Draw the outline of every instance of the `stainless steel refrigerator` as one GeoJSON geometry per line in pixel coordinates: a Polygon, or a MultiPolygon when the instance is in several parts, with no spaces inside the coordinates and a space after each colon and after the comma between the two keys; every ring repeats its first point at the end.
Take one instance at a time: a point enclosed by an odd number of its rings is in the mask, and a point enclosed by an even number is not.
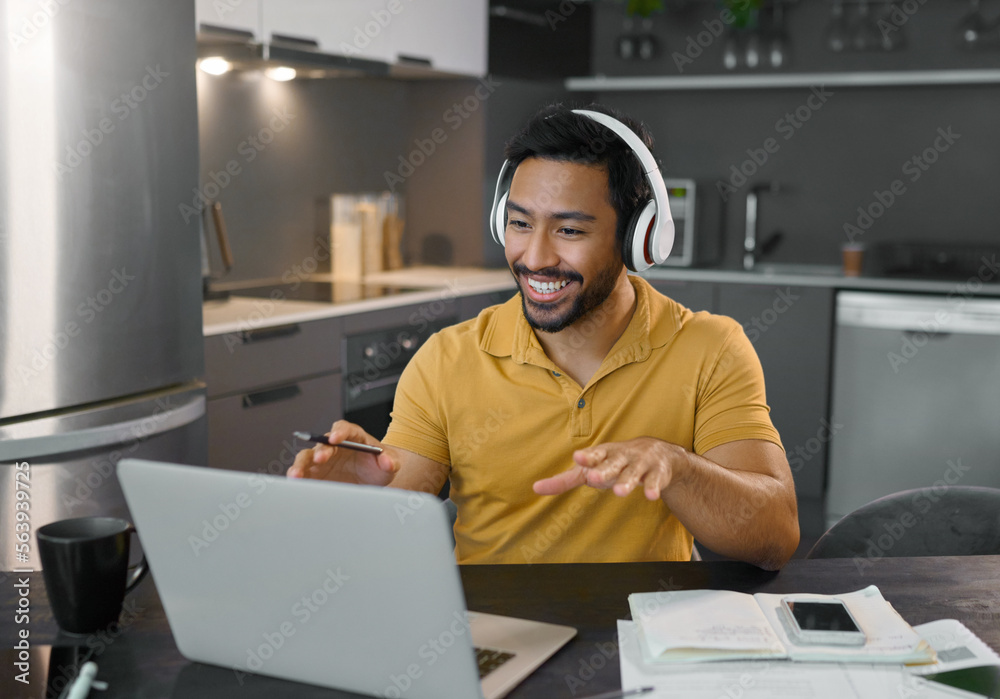
{"type": "Polygon", "coordinates": [[[195,81],[195,23],[193,1],[104,0],[40,3],[33,0],[0,0],[0,213],[0,570],[40,566],[33,535],[29,560],[19,560],[15,553],[16,509],[15,464],[29,463],[30,530],[61,518],[91,515],[129,516],[115,474],[115,463],[126,455],[204,465],[207,459],[202,337],[199,216],[185,215],[181,205],[191,206],[198,187],[198,132],[195,81]]]}

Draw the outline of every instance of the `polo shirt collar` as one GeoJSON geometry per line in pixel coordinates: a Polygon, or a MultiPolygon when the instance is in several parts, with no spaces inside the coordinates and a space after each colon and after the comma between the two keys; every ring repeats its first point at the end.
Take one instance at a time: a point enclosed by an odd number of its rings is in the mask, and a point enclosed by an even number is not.
{"type": "MultiPolygon", "coordinates": [[[[604,370],[610,370],[631,362],[643,361],[649,356],[650,350],[667,344],[680,328],[680,319],[676,304],[672,304],[658,293],[643,279],[630,274],[628,278],[636,293],[636,308],[630,323],[604,360],[604,370]]],[[[521,296],[517,294],[493,312],[480,339],[479,348],[496,357],[511,357],[514,362],[520,364],[528,363],[555,369],[551,361],[545,354],[534,332],[523,315],[521,296]]]]}

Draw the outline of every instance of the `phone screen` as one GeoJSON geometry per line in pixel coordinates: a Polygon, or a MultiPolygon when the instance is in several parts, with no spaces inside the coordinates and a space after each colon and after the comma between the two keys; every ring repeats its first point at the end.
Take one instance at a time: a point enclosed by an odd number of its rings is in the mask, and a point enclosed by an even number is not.
{"type": "Polygon", "coordinates": [[[787,603],[800,629],[806,631],[861,632],[841,602],[814,602],[796,601],[787,603]]]}

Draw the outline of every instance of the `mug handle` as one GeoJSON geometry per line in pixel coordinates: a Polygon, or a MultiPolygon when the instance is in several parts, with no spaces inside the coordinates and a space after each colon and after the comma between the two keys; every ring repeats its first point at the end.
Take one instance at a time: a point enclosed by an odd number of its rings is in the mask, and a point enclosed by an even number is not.
{"type": "MultiPolygon", "coordinates": [[[[146,575],[149,569],[144,554],[137,565],[129,569],[130,573],[127,579],[126,584],[125,593],[131,592],[146,575]]],[[[125,534],[133,535],[137,535],[137,531],[133,525],[129,524],[125,534]]]]}

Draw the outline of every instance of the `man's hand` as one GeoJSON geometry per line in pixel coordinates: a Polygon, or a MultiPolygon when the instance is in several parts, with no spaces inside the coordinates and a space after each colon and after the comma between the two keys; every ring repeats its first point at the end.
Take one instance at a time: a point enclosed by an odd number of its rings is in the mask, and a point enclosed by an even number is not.
{"type": "MultiPolygon", "coordinates": [[[[391,482],[399,468],[395,458],[386,450],[377,456],[334,446],[318,445],[297,453],[294,463],[287,472],[289,478],[305,478],[384,486],[391,482]]],[[[327,435],[332,443],[336,443],[347,440],[381,447],[380,442],[366,433],[360,426],[342,420],[334,423],[327,435]]]]}
{"type": "Polygon", "coordinates": [[[629,441],[603,444],[574,452],[575,467],[553,477],[537,481],[533,490],[540,495],[557,495],[582,485],[612,490],[617,496],[627,495],[641,483],[648,499],[661,498],[671,511],[699,542],[717,553],[749,562],[769,570],[777,570],[789,560],[799,541],[796,497],[791,472],[781,447],[765,440],[740,440],[723,444],[696,455],[677,445],[647,437],[641,437],[629,441]]]}
{"type": "Polygon", "coordinates": [[[640,437],[628,441],[607,443],[574,452],[573,459],[576,465],[570,469],[553,477],[536,481],[533,486],[534,491],[541,495],[557,495],[583,485],[601,489],[611,489],[618,496],[628,496],[641,482],[646,497],[651,501],[660,498],[664,489],[676,478],[676,470],[686,459],[686,452],[679,446],[650,437],[640,437]]]}

